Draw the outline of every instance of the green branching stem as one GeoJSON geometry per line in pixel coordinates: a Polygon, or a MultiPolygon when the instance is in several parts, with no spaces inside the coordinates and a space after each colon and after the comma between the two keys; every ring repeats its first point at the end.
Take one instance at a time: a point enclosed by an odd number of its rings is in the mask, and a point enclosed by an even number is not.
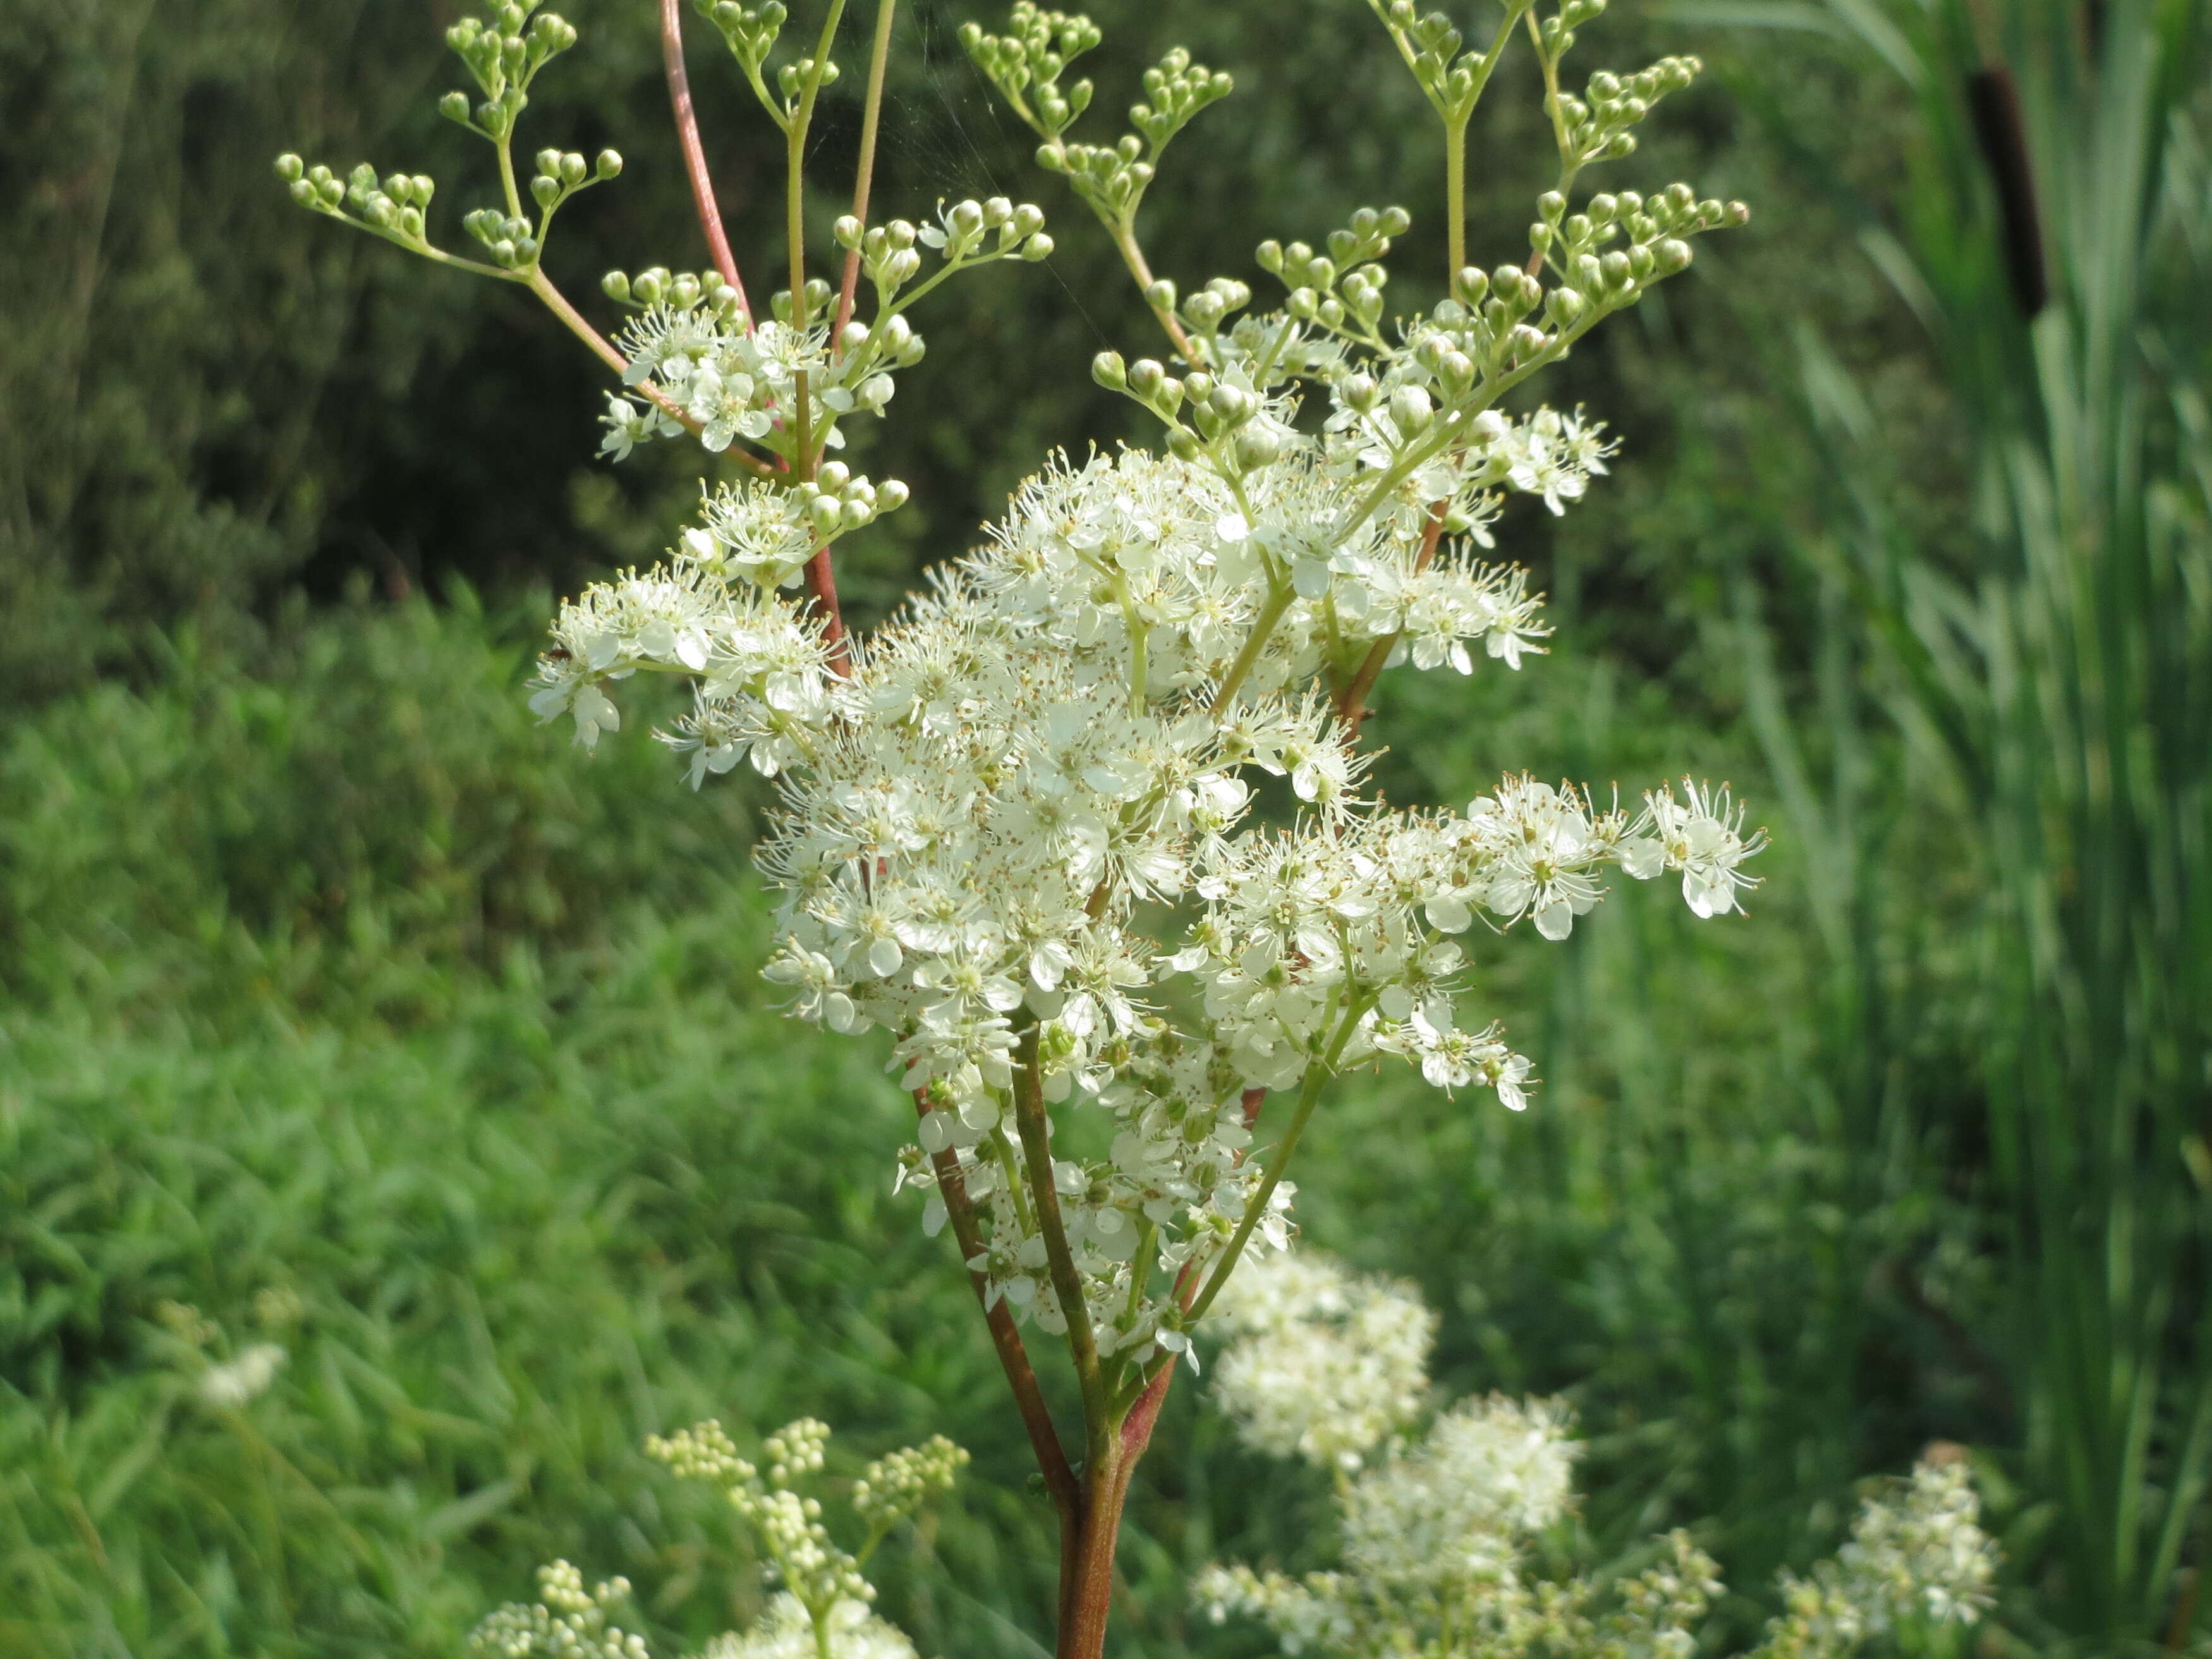
{"type": "Polygon", "coordinates": [[[1204,361],[1171,307],[1153,302],[1148,294],[1155,280],[1134,233],[1133,211],[1128,220],[1115,220],[1094,207],[1139,289],[1156,318],[1170,339],[1178,355],[1194,368],[1204,367],[1204,361]]]}
{"type": "Polygon", "coordinates": [[[1342,1018],[1325,1051],[1309,1064],[1293,1112],[1261,1182],[1225,1250],[1183,1319],[1186,1326],[1194,1326],[1204,1316],[1238,1261],[1250,1236],[1265,1213],[1300,1138],[1316,1106],[1322,1088],[1333,1076],[1345,1048],[1372,1002],[1365,994],[1354,994],[1346,1004],[1342,1018]]]}
{"type": "MultiPolygon", "coordinates": [[[[846,0],[832,0],[787,135],[787,226],[792,326],[803,335],[810,321],[805,295],[804,159],[810,126],[846,0]]],[[[807,482],[814,477],[816,459],[807,374],[796,374],[793,424],[796,477],[807,482]]],[[[832,617],[836,616],[833,597],[830,603],[832,617]]]]}
{"type": "Polygon", "coordinates": [[[1017,1131],[1024,1152],[1030,1192],[1039,1233],[1044,1240],[1053,1291],[1066,1327],[1066,1340],[1083,1395],[1087,1463],[1097,1468],[1109,1457],[1112,1431],[1107,1394],[1086,1297],[1062,1220],[1052,1159],[1036,1023],[1027,1016],[1018,1039],[1014,1080],[1017,1131]]]}
{"type": "MultiPolygon", "coordinates": [[[[866,95],[851,216],[865,228],[867,222],[882,106],[896,0],[881,0],[877,16],[866,95]]],[[[861,251],[858,242],[847,252],[831,334],[833,343],[852,318],[861,268],[861,251]]]]}
{"type": "Polygon", "coordinates": [[[1295,590],[1287,577],[1279,577],[1271,584],[1267,599],[1254,622],[1251,631],[1215,695],[1210,712],[1218,716],[1224,712],[1259,659],[1273,629],[1295,599],[1295,590]]]}

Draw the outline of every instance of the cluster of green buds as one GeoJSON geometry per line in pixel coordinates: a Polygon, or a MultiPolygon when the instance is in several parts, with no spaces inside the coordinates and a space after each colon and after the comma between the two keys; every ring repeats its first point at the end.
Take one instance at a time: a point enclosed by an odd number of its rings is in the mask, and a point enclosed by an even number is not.
{"type": "Polygon", "coordinates": [[[715,270],[672,273],[666,267],[656,266],[634,275],[617,270],[607,272],[601,280],[601,292],[616,303],[641,310],[664,304],[681,313],[703,307],[721,319],[741,326],[744,319],[741,295],[715,270]]]}
{"type": "Polygon", "coordinates": [[[540,0],[507,0],[490,8],[487,18],[465,17],[447,29],[447,44],[470,70],[483,98],[472,106],[466,92],[450,92],[440,102],[441,113],[494,143],[503,143],[511,137],[522,109],[527,105],[527,87],[547,62],[576,46],[579,33],[556,14],[537,10],[540,0]]]}
{"type": "Polygon", "coordinates": [[[1109,146],[1070,143],[1066,131],[1092,101],[1093,87],[1086,79],[1060,89],[1059,78],[1072,59],[1097,45],[1101,33],[1087,16],[1040,10],[1028,0],[1017,0],[1006,35],[991,35],[972,22],[963,26],[959,37],[971,58],[1017,113],[1043,141],[1036,155],[1041,166],[1064,177],[1119,240],[1132,234],[1135,215],[1166,146],[1199,112],[1233,90],[1232,76],[1194,62],[1187,49],[1174,48],[1143,74],[1144,100],[1130,107],[1133,131],[1109,146]]]}
{"type": "Polygon", "coordinates": [[[1550,258],[1568,284],[1553,290],[1547,302],[1559,311],[1589,301],[1613,308],[1637,299],[1645,284],[1686,270],[1693,257],[1686,238],[1713,230],[1738,228],[1748,221],[1748,210],[1742,204],[1698,198],[1688,185],[1679,182],[1648,198],[1633,191],[1593,195],[1582,212],[1567,215],[1565,196],[1554,191],[1539,200],[1542,217],[1530,230],[1532,251],[1550,258]]]}
{"type": "Polygon", "coordinates": [[[1686,88],[1704,68],[1698,58],[1669,56],[1626,78],[1601,70],[1590,76],[1584,98],[1562,92],[1557,100],[1561,123],[1561,155],[1571,170],[1597,161],[1621,159],[1633,153],[1638,143],[1632,130],[1663,97],[1686,88]]]}
{"type": "Polygon", "coordinates": [[[763,4],[750,7],[732,0],[696,0],[696,10],[714,25],[750,81],[760,88],[763,103],[768,101],[761,82],[763,67],[787,17],[787,8],[778,0],[766,0],[763,4]]]}
{"type": "MultiPolygon", "coordinates": [[[[940,204],[938,223],[918,226],[902,218],[865,228],[853,215],[836,221],[833,232],[839,246],[860,253],[860,268],[878,295],[878,331],[887,329],[899,313],[957,270],[1011,258],[1035,263],[1049,256],[1055,244],[1043,231],[1044,214],[1031,204],[1017,204],[1003,196],[983,200],[964,199],[947,208],[940,204]],[[909,290],[923,268],[920,246],[938,252],[945,261],[941,269],[909,290]]],[[[901,336],[919,343],[908,327],[901,336]]]]}
{"type": "Polygon", "coordinates": [[[1575,30],[1600,16],[1606,9],[1607,0],[1565,0],[1557,12],[1538,22],[1536,32],[1539,52],[1554,67],[1575,45],[1575,30]]]}
{"type": "Polygon", "coordinates": [[[994,37],[972,21],[963,24],[957,35],[968,54],[1024,120],[1051,143],[1088,108],[1095,89],[1085,78],[1062,89],[1058,80],[1068,64],[1100,44],[1102,33],[1087,16],[1042,9],[1030,0],[1018,0],[1011,13],[1006,34],[994,37]]]}
{"type": "Polygon", "coordinates": [[[1170,451],[1185,461],[1207,458],[1226,476],[1242,476],[1272,464],[1284,453],[1287,438],[1275,422],[1260,420],[1264,407],[1260,397],[1247,388],[1199,368],[1179,379],[1158,360],[1145,358],[1128,365],[1117,352],[1105,351],[1094,357],[1091,374],[1098,385],[1131,398],[1163,422],[1170,451]]]}
{"type": "Polygon", "coordinates": [[[740,1455],[720,1423],[708,1420],[666,1437],[649,1437],[645,1449],[680,1476],[701,1480],[724,1491],[736,1511],[753,1527],[781,1582],[805,1609],[818,1632],[826,1632],[840,1602],[867,1603],[875,1595],[861,1571],[885,1536],[930,1499],[949,1490],[969,1455],[941,1436],[871,1462],[849,1490],[849,1502],[864,1530],[864,1540],[853,1551],[838,1545],[824,1521],[821,1498],[805,1491],[825,1469],[830,1430],[817,1419],[800,1419],[763,1440],[764,1470],[740,1455]]]}
{"type": "Polygon", "coordinates": [[[501,155],[505,203],[465,215],[464,227],[489,255],[489,264],[458,258],[436,247],[429,240],[426,212],[436,188],[432,178],[396,173],[381,178],[367,161],[356,166],[342,186],[327,166],[307,167],[295,154],[279,156],[276,170],[299,205],[385,238],[436,262],[521,282],[532,282],[554,215],[574,194],[621,173],[623,157],[608,149],[592,157],[550,148],[538,151],[527,203],[515,187],[511,155],[513,137],[532,80],[545,64],[577,44],[577,31],[556,14],[537,10],[539,0],[495,0],[485,15],[464,18],[447,31],[447,43],[468,67],[483,96],[479,102],[458,89],[443,96],[441,113],[492,143],[501,155]]]}
{"type": "Polygon", "coordinates": [[[1388,349],[1379,331],[1389,271],[1379,262],[1389,252],[1392,240],[1410,227],[1410,216],[1403,208],[1362,208],[1356,211],[1347,227],[1329,233],[1325,255],[1298,240],[1285,245],[1271,240],[1260,245],[1255,258],[1261,267],[1282,282],[1289,293],[1285,307],[1291,316],[1378,349],[1388,349]]]}
{"type": "Polygon", "coordinates": [[[1411,0],[1370,0],[1432,107],[1448,124],[1463,126],[1471,116],[1513,27],[1530,7],[1534,0],[1509,0],[1497,41],[1486,52],[1463,51],[1463,35],[1441,11],[1419,15],[1411,0]]]}
{"type": "Polygon", "coordinates": [[[797,483],[793,489],[817,537],[824,542],[866,526],[884,513],[896,510],[908,500],[908,488],[898,479],[887,479],[877,485],[864,476],[854,476],[842,462],[832,461],[822,464],[814,480],[797,483]]]}

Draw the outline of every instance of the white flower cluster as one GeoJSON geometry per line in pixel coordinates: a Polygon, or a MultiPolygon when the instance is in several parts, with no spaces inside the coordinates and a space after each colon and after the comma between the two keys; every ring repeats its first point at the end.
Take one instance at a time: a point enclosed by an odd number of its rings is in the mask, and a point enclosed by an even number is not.
{"type": "MultiPolygon", "coordinates": [[[[668,738],[698,778],[739,762],[786,780],[781,817],[758,860],[782,893],[781,943],[767,970],[801,1015],[841,1032],[890,1030],[906,1085],[926,1102],[918,1146],[951,1169],[909,1159],[908,1175],[927,1187],[955,1170],[989,1224],[978,1267],[1024,1316],[1065,1328],[1014,1118],[1017,1078],[1031,1069],[1043,1099],[1111,1116],[1107,1157],[1053,1159],[1057,1204],[1103,1352],[1145,1357],[1180,1317],[1158,1278],[1203,1270],[1242,1220],[1262,1179],[1245,1117],[1246,1091],[1299,1088],[1382,1054],[1405,1056],[1440,1087],[1483,1084],[1521,1107],[1528,1064],[1455,1006],[1463,934],[1480,913],[1560,939],[1598,900],[1607,866],[1644,878],[1677,871],[1698,915],[1735,908],[1742,861],[1759,848],[1724,793],[1657,792],[1637,814],[1511,776],[1462,812],[1382,812],[1359,799],[1363,769],[1318,682],[1370,652],[1430,640],[1441,662],[1474,640],[1509,662],[1537,631],[1522,579],[1433,552],[1430,500],[1456,493],[1450,479],[1416,476],[1357,523],[1350,502],[1373,469],[1325,447],[1283,455],[1233,483],[1202,464],[1135,452],[1053,469],[1024,487],[994,535],[835,672],[811,616],[763,587],[780,567],[727,556],[735,538],[714,521],[665,568],[592,590],[563,610],[533,703],[542,715],[569,712],[585,744],[617,722],[602,684],[640,670],[687,673],[698,682],[694,710],[668,738]],[[1247,827],[1259,777],[1282,778],[1303,816],[1294,829],[1247,827]],[[1152,932],[1156,906],[1181,906],[1188,923],[1167,950],[1152,932]]],[[[1490,477],[1489,449],[1475,445],[1454,465],[1490,477]]],[[[1277,1186],[1264,1237],[1285,1236],[1277,1186]]]]}
{"type": "Polygon", "coordinates": [[[265,1342],[249,1345],[227,1363],[212,1366],[200,1376],[194,1390],[202,1403],[220,1409],[240,1410],[266,1392],[289,1358],[288,1351],[281,1345],[265,1342]]]}
{"type": "Polygon", "coordinates": [[[1355,1276],[1325,1256],[1297,1251],[1250,1262],[1230,1280],[1217,1306],[1218,1330],[1230,1339],[1219,1358],[1213,1395],[1254,1448],[1277,1456],[1299,1455],[1326,1468],[1355,1472],[1373,1449],[1411,1424],[1425,1404],[1427,1363],[1437,1322],[1410,1285],[1372,1276],[1355,1276]]]}
{"type": "Polygon", "coordinates": [[[895,374],[921,361],[926,344],[904,313],[914,302],[957,270],[1004,258],[1042,259],[1053,250],[1039,209],[996,198],[940,208],[938,222],[920,227],[902,219],[866,229],[848,216],[836,226],[840,244],[856,251],[876,296],[872,324],[848,319],[837,331],[830,289],[818,280],[807,283],[796,316],[789,291],[775,295],[773,320],[752,318],[719,273],[611,273],[603,285],[610,297],[640,308],[615,343],[627,362],[623,381],[636,395],[610,394],[602,453],[623,460],[640,441],[678,436],[690,422],[708,450],[720,453],[740,441],[768,449],[792,469],[845,443],[838,422],[854,414],[880,416],[895,394],[895,374]],[[917,282],[924,259],[916,245],[934,250],[943,261],[933,275],[917,282]]]}
{"type": "Polygon", "coordinates": [[[819,1626],[798,1598],[787,1592],[775,1595],[753,1628],[744,1632],[726,1632],[711,1640],[700,1651],[699,1659],[822,1659],[826,1653],[830,1659],[916,1659],[912,1642],[896,1628],[872,1613],[866,1604],[848,1599],[836,1601],[819,1626]]]}
{"type": "Polygon", "coordinates": [[[1443,1631],[1520,1606],[1519,1556],[1526,1540],[1553,1526],[1571,1507],[1576,1445],[1569,1437],[1570,1416],[1559,1401],[1469,1399],[1440,1415],[1419,1439],[1404,1437],[1426,1402],[1435,1320],[1410,1285],[1351,1273],[1328,1257],[1302,1252],[1255,1263],[1242,1271],[1224,1297],[1228,1343],[1221,1356],[1212,1394],[1256,1447],[1334,1467],[1344,1567],[1297,1579],[1236,1567],[1206,1569],[1196,1593],[1218,1621],[1236,1612],[1267,1620],[1287,1651],[1397,1651],[1391,1640],[1434,1617],[1443,1631]]]}
{"type": "Polygon", "coordinates": [[[1808,1577],[1784,1575],[1785,1613],[1770,1625],[1759,1659],[1839,1659],[1868,1640],[1898,1632],[1972,1625],[1990,1605],[1997,1557],[1996,1545],[1979,1528],[1979,1503],[1963,1457],[1955,1455],[1923,1460],[1899,1490],[1869,1498],[1863,1504],[1846,1543],[1808,1577]]]}
{"type": "Polygon", "coordinates": [[[538,1569],[541,1601],[533,1604],[507,1604],[485,1618],[471,1635],[468,1650],[473,1659],[648,1659],[648,1649],[642,1638],[609,1623],[609,1610],[630,1594],[628,1581],[618,1577],[599,1584],[586,1593],[580,1571],[564,1560],[538,1569]]]}
{"type": "MultiPolygon", "coordinates": [[[[1413,1325],[1402,1306],[1419,1304],[1389,1281],[1356,1278],[1326,1259],[1298,1255],[1246,1270],[1225,1299],[1231,1339],[1218,1369],[1214,1396],[1261,1448],[1335,1465],[1341,1566],[1297,1577],[1214,1565],[1197,1576],[1193,1595],[1218,1623],[1237,1614],[1265,1621],[1284,1652],[1373,1659],[1417,1653],[1499,1659],[1601,1659],[1633,1653],[1684,1659],[1698,1650],[1697,1626],[1723,1589],[1714,1563],[1679,1531],[1664,1538],[1656,1565],[1624,1580],[1546,1580],[1531,1571],[1529,1545],[1571,1511],[1577,1445],[1569,1437],[1570,1416],[1559,1401],[1468,1399],[1442,1413],[1419,1438],[1403,1435],[1412,1408],[1426,1393],[1430,1324],[1413,1325]],[[1405,1371],[1392,1389],[1363,1372],[1377,1310],[1389,1307],[1382,1328],[1405,1371]],[[1325,1455],[1334,1445],[1353,1448],[1355,1460],[1325,1455]]],[[[1755,1659],[1841,1659],[1867,1639],[1899,1630],[1969,1626],[1987,1604],[1996,1552],[1978,1525],[1978,1504],[1963,1462],[1929,1461],[1896,1495],[1868,1501],[1843,1549],[1808,1578],[1781,1581],[1788,1612],[1770,1626],[1755,1659]]]]}

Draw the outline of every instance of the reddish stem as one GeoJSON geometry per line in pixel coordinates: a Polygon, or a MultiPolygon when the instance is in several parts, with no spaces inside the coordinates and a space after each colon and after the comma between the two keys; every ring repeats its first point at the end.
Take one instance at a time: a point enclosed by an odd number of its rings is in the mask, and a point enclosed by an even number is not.
{"type": "MultiPolygon", "coordinates": [[[[987,1276],[970,1268],[971,1285],[983,1308],[993,1343],[1012,1391],[1048,1490],[1062,1522],[1064,1582],[1069,1552],[1077,1533],[1083,1494],[1067,1460],[1017,1327],[1003,1298],[992,1302],[987,1276]]],[[[933,1156],[939,1188],[963,1265],[984,1252],[974,1205],[968,1197],[956,1154],[948,1150],[933,1156]]],[[[925,1113],[930,1109],[917,1091],[917,1112],[925,1113]]]]}
{"type": "Polygon", "coordinates": [[[825,546],[818,549],[805,567],[805,579],[809,592],[824,617],[823,638],[829,648],[829,664],[833,672],[843,678],[851,673],[851,656],[847,631],[843,624],[831,563],[830,550],[825,546]]]}
{"type": "MultiPolygon", "coordinates": [[[[1395,635],[1376,641],[1339,701],[1336,715],[1347,748],[1357,744],[1358,726],[1366,716],[1365,702],[1399,638],[1395,635]]],[[[1416,565],[1416,574],[1425,571],[1433,561],[1443,529],[1448,504],[1441,501],[1431,505],[1416,565]]]]}
{"type": "Polygon", "coordinates": [[[661,0],[660,15],[664,63],[674,120],[701,224],[713,260],[726,283],[738,293],[740,306],[749,318],[750,313],[738,267],[723,226],[698,127],[685,68],[679,0],[661,0]]]}

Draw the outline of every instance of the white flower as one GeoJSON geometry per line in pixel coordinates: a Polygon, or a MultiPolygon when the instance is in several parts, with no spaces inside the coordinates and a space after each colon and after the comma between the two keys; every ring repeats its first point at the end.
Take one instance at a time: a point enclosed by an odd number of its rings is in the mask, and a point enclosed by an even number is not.
{"type": "Polygon", "coordinates": [[[248,1346],[226,1364],[210,1368],[199,1376],[194,1389],[198,1397],[205,1404],[222,1409],[240,1409],[266,1392],[289,1358],[287,1349],[276,1344],[262,1343],[248,1346]]]}

